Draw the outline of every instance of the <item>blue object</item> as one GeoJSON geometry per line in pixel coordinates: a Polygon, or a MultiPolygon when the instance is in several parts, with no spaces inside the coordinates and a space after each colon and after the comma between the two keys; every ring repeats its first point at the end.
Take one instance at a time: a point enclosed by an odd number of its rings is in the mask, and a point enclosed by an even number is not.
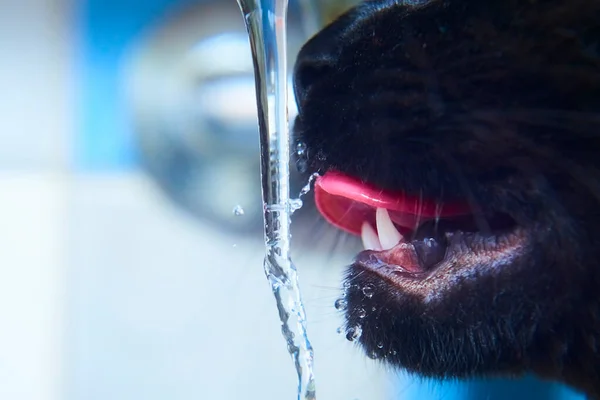
{"type": "Polygon", "coordinates": [[[126,114],[126,106],[121,84],[121,69],[127,49],[131,42],[146,29],[152,27],[170,8],[191,2],[191,0],[87,0],[80,3],[78,11],[79,33],[79,58],[77,62],[77,87],[79,92],[77,98],[77,131],[72,158],[75,170],[95,171],[132,169],[137,166],[138,162],[134,141],[134,135],[126,114]]]}
{"type": "Polygon", "coordinates": [[[521,400],[585,400],[585,396],[575,392],[568,388],[557,383],[542,381],[530,376],[518,380],[502,379],[495,379],[464,381],[440,381],[429,379],[421,379],[417,377],[403,375],[396,386],[396,392],[393,398],[400,400],[521,400]]]}

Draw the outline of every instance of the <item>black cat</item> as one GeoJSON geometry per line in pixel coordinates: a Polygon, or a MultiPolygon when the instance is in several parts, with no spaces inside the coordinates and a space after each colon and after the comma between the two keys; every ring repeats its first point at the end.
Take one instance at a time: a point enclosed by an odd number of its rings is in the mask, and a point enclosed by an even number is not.
{"type": "Polygon", "coordinates": [[[421,1],[381,0],[364,2],[318,33],[301,49],[295,69],[295,87],[299,113],[294,129],[299,141],[306,145],[305,173],[320,172],[314,197],[323,217],[341,229],[362,236],[366,248],[349,268],[344,286],[348,335],[356,338],[370,356],[424,376],[465,378],[533,374],[570,385],[597,399],[600,394],[600,0],[443,0],[421,1]]]}

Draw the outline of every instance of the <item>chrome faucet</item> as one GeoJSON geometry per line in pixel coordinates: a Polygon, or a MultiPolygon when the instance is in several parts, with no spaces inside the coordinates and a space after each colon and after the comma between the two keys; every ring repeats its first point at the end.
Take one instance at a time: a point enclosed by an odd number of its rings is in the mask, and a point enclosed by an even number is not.
{"type": "MultiPolygon", "coordinates": [[[[125,84],[128,90],[134,130],[145,169],[168,197],[203,221],[239,233],[262,231],[260,191],[258,131],[253,67],[245,26],[235,1],[214,0],[201,2],[175,12],[158,23],[150,34],[142,39],[134,49],[126,68],[125,84]],[[243,218],[234,217],[231,210],[238,204],[243,206],[246,212],[243,218]]],[[[289,66],[293,65],[297,53],[304,42],[321,28],[359,0],[291,0],[288,18],[289,66]]],[[[289,116],[291,123],[297,112],[291,85],[289,85],[289,116]]],[[[295,182],[299,191],[304,182],[295,182]]]]}

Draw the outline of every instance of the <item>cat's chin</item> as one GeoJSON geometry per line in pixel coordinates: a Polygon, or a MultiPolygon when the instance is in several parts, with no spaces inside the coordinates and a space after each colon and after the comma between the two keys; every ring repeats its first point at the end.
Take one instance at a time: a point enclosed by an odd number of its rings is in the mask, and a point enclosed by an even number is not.
{"type": "Polygon", "coordinates": [[[524,330],[519,332],[512,330],[516,321],[524,317],[517,311],[521,306],[528,309],[528,303],[517,304],[522,300],[519,286],[508,286],[506,281],[513,278],[518,281],[531,274],[526,271],[530,254],[531,241],[526,229],[516,228],[497,237],[492,237],[479,233],[454,232],[448,235],[448,244],[442,260],[424,270],[413,245],[401,243],[389,250],[365,250],[358,255],[346,274],[343,297],[346,337],[360,345],[369,357],[385,363],[426,377],[441,378],[468,378],[490,374],[508,376],[515,376],[526,372],[529,366],[523,356],[523,348],[515,344],[524,339],[521,335],[534,335],[536,328],[530,313],[523,322],[524,330]],[[489,321],[498,321],[496,325],[489,326],[489,321]],[[504,287],[506,292],[498,292],[498,287],[504,287]]]}

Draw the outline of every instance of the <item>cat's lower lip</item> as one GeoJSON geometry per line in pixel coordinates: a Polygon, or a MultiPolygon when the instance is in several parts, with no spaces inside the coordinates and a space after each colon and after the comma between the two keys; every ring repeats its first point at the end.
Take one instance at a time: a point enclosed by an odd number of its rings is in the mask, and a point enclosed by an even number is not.
{"type": "Polygon", "coordinates": [[[355,262],[386,277],[391,276],[413,279],[421,279],[427,276],[427,272],[421,269],[416,261],[416,255],[414,251],[414,247],[409,244],[403,244],[394,249],[383,251],[364,250],[357,255],[355,262]],[[391,251],[395,254],[390,255],[391,251]],[[394,261],[389,260],[394,259],[394,261]]]}
{"type": "Polygon", "coordinates": [[[372,227],[367,221],[363,221],[361,237],[366,250],[372,250],[378,262],[383,262],[389,265],[394,265],[401,269],[414,273],[421,273],[431,269],[439,262],[443,260],[447,247],[447,239],[448,233],[443,232],[440,226],[435,224],[431,227],[436,231],[421,229],[417,232],[411,232],[409,238],[402,235],[392,221],[386,209],[378,208],[376,212],[376,228],[372,227]]]}
{"type": "Polygon", "coordinates": [[[355,262],[387,278],[392,277],[400,279],[423,279],[434,273],[438,266],[444,263],[449,254],[455,254],[457,246],[460,246],[463,238],[463,232],[446,233],[447,245],[441,258],[436,262],[428,265],[424,264],[423,260],[415,245],[416,241],[409,241],[403,240],[395,246],[389,249],[383,250],[365,250],[359,253],[355,259],[355,262]]]}
{"type": "Polygon", "coordinates": [[[458,231],[447,234],[448,242],[446,252],[442,260],[431,268],[423,269],[416,258],[415,248],[408,243],[402,243],[389,250],[380,251],[366,250],[359,253],[355,260],[354,265],[362,269],[372,272],[396,286],[418,293],[421,289],[430,289],[441,281],[452,282],[459,276],[466,279],[488,273],[495,273],[500,267],[512,264],[516,258],[525,252],[528,245],[528,239],[527,230],[516,226],[513,230],[492,235],[475,232],[464,232],[458,231]]]}

